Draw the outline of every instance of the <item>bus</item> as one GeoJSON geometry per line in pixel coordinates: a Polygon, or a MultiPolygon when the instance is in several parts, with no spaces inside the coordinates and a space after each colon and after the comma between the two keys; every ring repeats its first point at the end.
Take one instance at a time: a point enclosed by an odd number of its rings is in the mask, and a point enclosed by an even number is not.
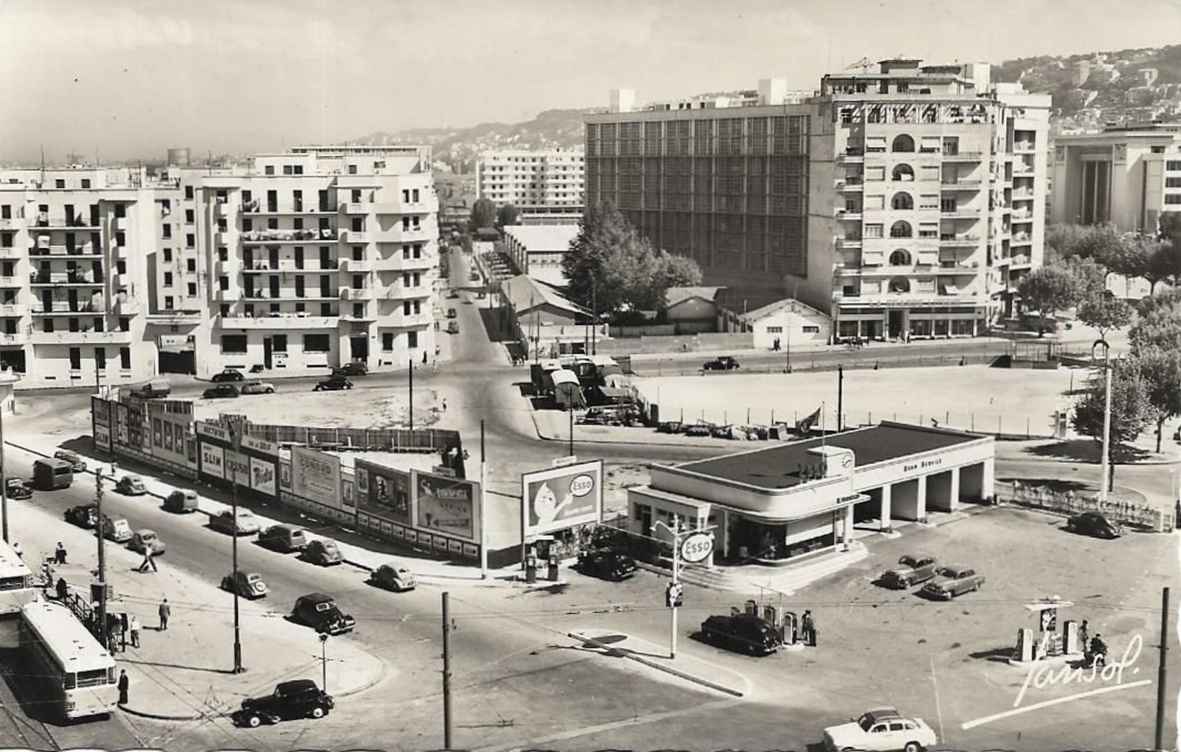
{"type": "Polygon", "coordinates": [[[40,490],[50,491],[57,489],[70,487],[73,477],[73,467],[69,462],[59,459],[44,458],[35,461],[33,468],[33,476],[34,486],[40,490]]]}
{"type": "Polygon", "coordinates": [[[44,601],[38,601],[26,605],[21,609],[20,632],[20,646],[28,667],[27,672],[38,686],[38,696],[65,721],[91,716],[109,715],[117,705],[118,697],[116,665],[112,657],[66,606],[44,601]]]}
{"type": "Polygon", "coordinates": [[[39,599],[34,575],[21,558],[7,542],[0,541],[0,617],[14,616],[27,604],[39,599]]]}

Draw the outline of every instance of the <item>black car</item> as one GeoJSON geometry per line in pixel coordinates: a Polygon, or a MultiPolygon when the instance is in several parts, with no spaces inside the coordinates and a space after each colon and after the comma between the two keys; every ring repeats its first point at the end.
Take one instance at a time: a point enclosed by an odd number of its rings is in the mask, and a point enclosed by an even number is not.
{"type": "Polygon", "coordinates": [[[204,390],[202,396],[207,399],[230,398],[236,398],[240,395],[238,387],[230,383],[218,383],[204,390]]]}
{"type": "Polygon", "coordinates": [[[1066,524],[1067,530],[1081,534],[1101,538],[1112,539],[1120,537],[1123,533],[1121,526],[1110,521],[1100,513],[1086,512],[1069,518],[1066,524]]]}
{"type": "Polygon", "coordinates": [[[727,371],[741,368],[738,362],[733,356],[719,356],[703,364],[703,370],[720,370],[727,371]]]}
{"type": "Polygon", "coordinates": [[[234,382],[239,382],[243,380],[244,376],[240,371],[227,369],[213,376],[211,380],[213,383],[234,382]]]}
{"type": "Polygon", "coordinates": [[[242,702],[240,709],[231,714],[234,723],[239,726],[258,727],[262,722],[277,723],[282,720],[308,717],[320,718],[326,715],[334,706],[333,698],[317,686],[314,681],[305,679],[280,682],[271,695],[247,699],[242,702]]]}
{"type": "Polygon", "coordinates": [[[13,477],[15,478],[7,478],[5,486],[8,499],[27,499],[32,497],[33,491],[31,484],[26,479],[13,477]]]}
{"type": "Polygon", "coordinates": [[[638,569],[634,560],[621,552],[609,549],[599,549],[580,553],[576,567],[579,572],[586,575],[613,581],[621,581],[634,575],[638,569]]]}
{"type": "Polygon", "coordinates": [[[662,433],[675,434],[680,433],[685,429],[680,421],[663,421],[658,423],[656,429],[658,433],[662,433]]]}
{"type": "Polygon", "coordinates": [[[756,655],[767,655],[776,651],[782,644],[780,633],[775,627],[763,619],[747,614],[738,614],[729,616],[718,615],[709,617],[702,623],[701,636],[704,641],[736,651],[756,655]]]}
{"type": "Polygon", "coordinates": [[[350,390],[353,386],[352,382],[343,376],[339,375],[334,375],[321,381],[314,387],[314,391],[331,390],[350,390]]]}
{"type": "Polygon", "coordinates": [[[352,631],[355,626],[355,619],[350,615],[343,614],[336,605],[332,596],[321,593],[310,593],[297,599],[291,617],[297,622],[314,628],[317,632],[337,635],[352,631]]]}
{"type": "Polygon", "coordinates": [[[367,375],[367,367],[365,363],[361,362],[350,362],[336,368],[332,372],[332,376],[363,376],[367,375]]]}

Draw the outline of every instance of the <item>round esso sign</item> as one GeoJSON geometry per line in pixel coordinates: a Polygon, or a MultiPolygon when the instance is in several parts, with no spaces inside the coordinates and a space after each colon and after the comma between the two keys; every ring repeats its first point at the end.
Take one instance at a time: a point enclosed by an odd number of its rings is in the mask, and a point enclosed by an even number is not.
{"type": "Polygon", "coordinates": [[[702,532],[690,534],[682,540],[680,548],[680,558],[687,563],[698,563],[708,558],[713,553],[714,541],[712,535],[702,532]]]}
{"type": "Polygon", "coordinates": [[[594,478],[589,475],[584,474],[575,477],[570,484],[570,492],[577,497],[581,497],[586,495],[593,491],[595,483],[594,478]]]}

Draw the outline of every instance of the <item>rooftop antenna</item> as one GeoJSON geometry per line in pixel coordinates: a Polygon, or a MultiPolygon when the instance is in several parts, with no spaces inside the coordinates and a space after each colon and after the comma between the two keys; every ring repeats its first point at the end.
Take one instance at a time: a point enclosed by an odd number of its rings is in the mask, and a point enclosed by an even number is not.
{"type": "Polygon", "coordinates": [[[41,180],[44,184],[45,176],[45,152],[43,143],[40,148],[40,154],[41,160],[40,164],[41,174],[41,180]]]}
{"type": "Polygon", "coordinates": [[[212,175],[212,155],[211,150],[207,150],[207,170],[209,175],[212,175]]]}

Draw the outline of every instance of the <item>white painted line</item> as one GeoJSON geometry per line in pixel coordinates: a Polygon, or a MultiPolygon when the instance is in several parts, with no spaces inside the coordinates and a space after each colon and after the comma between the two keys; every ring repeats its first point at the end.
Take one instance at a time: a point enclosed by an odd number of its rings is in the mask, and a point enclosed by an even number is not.
{"type": "Polygon", "coordinates": [[[937,720],[939,728],[939,739],[945,740],[944,728],[942,715],[940,698],[933,659],[933,656],[930,657],[931,680],[934,688],[934,694],[937,712],[937,720]]]}
{"type": "Polygon", "coordinates": [[[1017,708],[966,722],[961,727],[964,731],[984,724],[1036,710],[1056,705],[1113,692],[1130,689],[1152,684],[1152,680],[1141,680],[1141,681],[1100,688],[1017,708]]]}

